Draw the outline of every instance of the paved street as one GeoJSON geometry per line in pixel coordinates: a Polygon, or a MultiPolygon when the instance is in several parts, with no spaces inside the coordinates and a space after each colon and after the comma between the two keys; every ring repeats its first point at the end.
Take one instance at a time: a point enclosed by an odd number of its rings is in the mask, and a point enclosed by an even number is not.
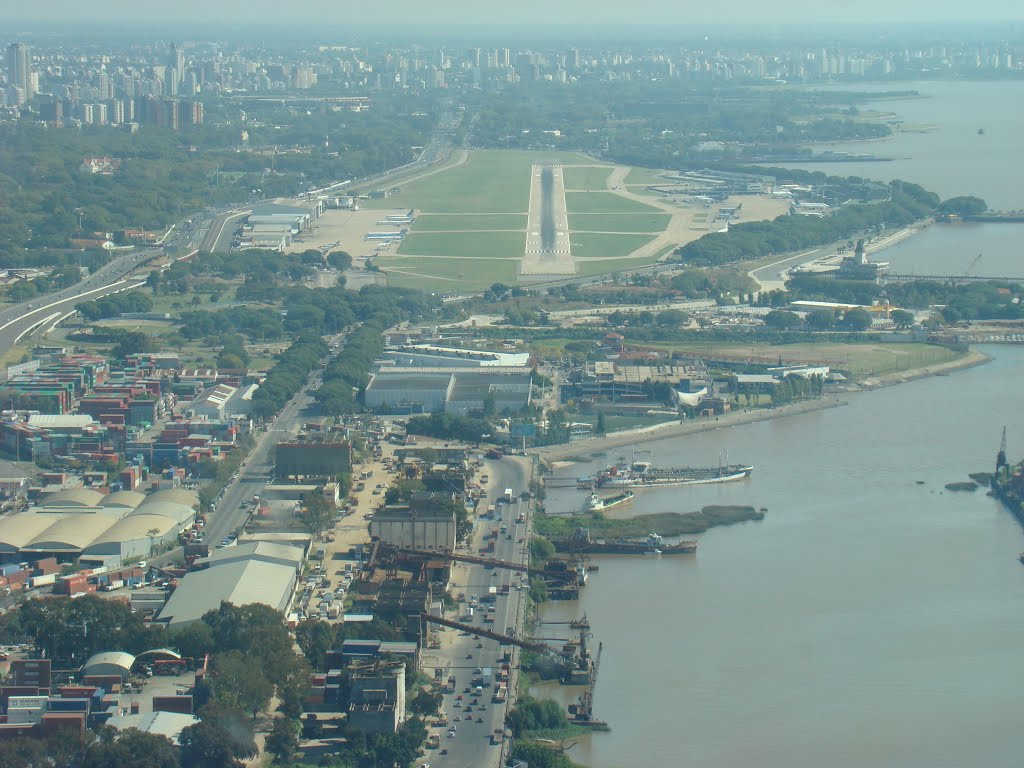
{"type": "MultiPolygon", "coordinates": [[[[451,725],[456,726],[455,737],[449,737],[447,728],[431,728],[441,736],[441,748],[430,752],[425,760],[433,766],[452,766],[456,768],[480,768],[499,765],[503,747],[490,745],[490,737],[496,728],[504,728],[507,704],[492,704],[493,687],[485,688],[476,706],[467,715],[465,708],[477,695],[467,691],[477,669],[491,668],[496,675],[504,648],[496,641],[459,633],[452,629],[429,625],[442,639],[442,649],[424,651],[422,662],[423,671],[432,676],[435,667],[444,668],[444,679],[453,674],[457,679],[456,694],[446,694],[443,709],[451,725]],[[447,749],[447,755],[440,754],[441,749],[447,749]]],[[[457,621],[464,614],[470,595],[484,596],[491,586],[511,585],[508,596],[497,595],[494,622],[484,624],[482,611],[476,611],[471,623],[503,634],[511,625],[521,634],[527,593],[526,585],[520,592],[514,588],[520,579],[520,572],[501,569],[490,570],[481,565],[458,565],[453,571],[451,590],[455,597],[464,592],[468,600],[446,616],[457,621]]],[[[477,520],[471,546],[463,548],[464,553],[477,555],[482,547],[484,534],[504,524],[508,525],[508,535],[499,535],[494,553],[486,556],[523,564],[527,563],[527,536],[532,502],[523,502],[517,498],[513,503],[498,505],[495,520],[477,520]],[[528,516],[525,524],[514,524],[519,510],[528,516]]],[[[494,503],[506,488],[511,488],[517,495],[528,488],[533,465],[529,458],[507,457],[500,460],[485,462],[484,471],[490,477],[482,510],[489,503],[494,503]]],[[[510,696],[514,696],[520,652],[518,648],[510,647],[513,652],[513,674],[509,684],[510,696]]]]}

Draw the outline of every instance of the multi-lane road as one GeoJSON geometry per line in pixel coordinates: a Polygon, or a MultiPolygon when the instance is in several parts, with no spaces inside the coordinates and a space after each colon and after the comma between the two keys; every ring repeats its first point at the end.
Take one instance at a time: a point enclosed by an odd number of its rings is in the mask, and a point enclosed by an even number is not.
{"type": "Polygon", "coordinates": [[[136,251],[114,259],[82,281],[66,289],[6,308],[0,312],[0,355],[6,354],[28,331],[45,321],[52,322],[72,312],[76,304],[130,288],[139,282],[124,277],[143,264],[165,254],[159,248],[136,251]]]}
{"type": "MultiPolygon", "coordinates": [[[[444,678],[456,676],[456,693],[444,695],[443,713],[448,717],[449,727],[430,729],[441,737],[440,749],[431,751],[426,760],[433,766],[450,766],[454,768],[483,768],[500,765],[503,747],[490,744],[495,729],[504,728],[508,704],[492,703],[493,686],[486,686],[478,698],[471,683],[479,669],[491,668],[496,676],[505,648],[496,641],[430,625],[443,636],[441,648],[423,651],[422,665],[427,675],[440,666],[444,671],[444,678]],[[448,736],[452,724],[455,728],[454,736],[448,736]],[[470,704],[475,697],[480,701],[477,705],[470,704]]],[[[521,501],[518,494],[528,488],[532,469],[532,459],[507,457],[500,460],[486,462],[484,471],[490,475],[483,509],[510,487],[518,496],[514,502],[497,506],[496,519],[477,519],[470,546],[463,550],[475,555],[483,545],[485,534],[505,524],[509,533],[499,534],[494,551],[486,556],[526,565],[531,502],[521,501]],[[514,523],[521,510],[526,518],[525,524],[514,523]]],[[[465,614],[470,596],[483,597],[491,587],[510,586],[508,595],[497,595],[493,623],[482,622],[486,604],[478,609],[470,623],[503,634],[512,626],[521,634],[528,586],[520,583],[520,572],[503,569],[490,569],[480,565],[459,565],[453,569],[451,591],[456,595],[464,592],[467,602],[459,604],[454,620],[465,614]]],[[[519,649],[509,647],[513,652],[513,670],[518,669],[519,649]]],[[[510,695],[514,694],[518,674],[515,670],[509,685],[510,695]]]]}
{"type": "MultiPolygon", "coordinates": [[[[255,445],[233,479],[226,487],[215,505],[215,509],[204,529],[204,540],[212,548],[237,529],[245,520],[248,514],[247,504],[256,495],[264,497],[264,486],[272,481],[274,466],[274,444],[292,440],[311,418],[322,414],[311,393],[311,388],[319,379],[322,369],[315,368],[304,385],[283,408],[276,418],[264,426],[258,428],[255,445]]],[[[344,336],[340,335],[331,339],[331,345],[342,345],[344,336]]]]}

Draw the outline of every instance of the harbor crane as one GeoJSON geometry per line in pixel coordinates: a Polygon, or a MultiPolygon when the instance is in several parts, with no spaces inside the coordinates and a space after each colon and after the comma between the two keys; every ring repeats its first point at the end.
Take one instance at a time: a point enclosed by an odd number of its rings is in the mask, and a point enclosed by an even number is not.
{"type": "Polygon", "coordinates": [[[963,274],[964,277],[967,277],[971,275],[975,268],[983,257],[983,253],[979,253],[971,262],[963,274]]]}

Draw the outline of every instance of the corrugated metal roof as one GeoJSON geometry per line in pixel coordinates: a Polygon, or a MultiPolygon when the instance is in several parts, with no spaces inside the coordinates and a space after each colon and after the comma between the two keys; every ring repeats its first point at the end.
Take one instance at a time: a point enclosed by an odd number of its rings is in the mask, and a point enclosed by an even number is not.
{"type": "Polygon", "coordinates": [[[76,488],[59,491],[40,502],[38,506],[45,507],[52,507],[67,506],[80,507],[84,506],[91,507],[99,506],[105,496],[97,491],[81,488],[76,488]]]}
{"type": "Polygon", "coordinates": [[[137,507],[146,500],[146,495],[137,491],[123,490],[107,495],[103,500],[103,506],[125,506],[133,509],[137,507]]]}
{"type": "Polygon", "coordinates": [[[45,428],[81,428],[97,423],[90,415],[66,414],[57,415],[51,414],[37,414],[29,416],[28,425],[45,428]]]}
{"type": "Polygon", "coordinates": [[[135,661],[135,657],[128,653],[120,651],[111,651],[98,653],[89,658],[83,666],[82,670],[85,674],[89,674],[89,668],[94,666],[103,665],[112,665],[122,667],[126,672],[130,670],[135,661]]]}
{"type": "Polygon", "coordinates": [[[216,565],[205,570],[189,573],[179,583],[178,587],[160,613],[159,619],[175,626],[199,620],[207,612],[219,608],[221,602],[229,602],[236,606],[258,603],[268,605],[276,610],[284,611],[290,601],[296,575],[295,569],[289,566],[255,560],[245,560],[216,565]]]}

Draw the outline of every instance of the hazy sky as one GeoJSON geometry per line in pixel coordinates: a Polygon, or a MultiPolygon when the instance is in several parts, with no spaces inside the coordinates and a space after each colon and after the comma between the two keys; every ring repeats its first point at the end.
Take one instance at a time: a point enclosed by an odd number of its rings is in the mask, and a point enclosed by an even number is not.
{"type": "Polygon", "coordinates": [[[755,0],[644,0],[634,3],[617,0],[376,0],[139,0],[44,0],[37,2],[0,0],[0,22],[59,23],[133,23],[167,22],[189,26],[243,24],[250,27],[259,22],[315,27],[342,27],[348,24],[469,24],[473,25],[506,24],[719,24],[732,25],[855,22],[859,23],[1024,20],[1024,0],[755,0]]]}

